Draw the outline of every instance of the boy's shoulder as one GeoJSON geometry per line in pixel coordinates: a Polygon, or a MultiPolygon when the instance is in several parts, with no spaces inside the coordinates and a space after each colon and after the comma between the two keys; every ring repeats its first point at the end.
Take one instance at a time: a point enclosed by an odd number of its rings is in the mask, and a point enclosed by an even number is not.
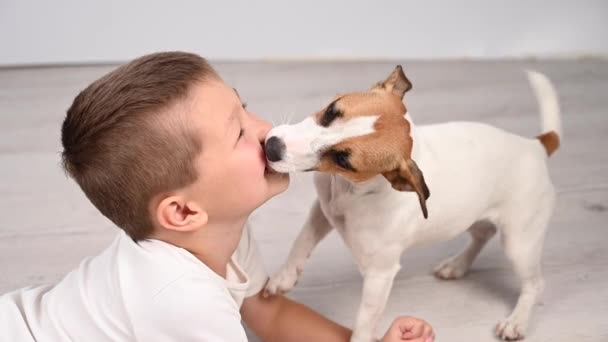
{"type": "Polygon", "coordinates": [[[152,239],[135,242],[124,233],[120,233],[110,250],[114,250],[116,263],[116,276],[125,305],[128,309],[137,311],[141,308],[149,305],[155,301],[160,301],[160,297],[171,298],[174,292],[189,296],[193,302],[197,300],[213,302],[207,298],[207,294],[213,294],[217,298],[231,303],[238,311],[245,298],[259,293],[263,288],[268,278],[261,255],[248,225],[243,228],[241,239],[227,267],[227,277],[224,278],[214,272],[201,261],[185,249],[159,240],[152,239]]]}
{"type": "Polygon", "coordinates": [[[205,266],[194,256],[184,249],[159,240],[152,239],[135,242],[123,232],[122,230],[114,243],[116,266],[116,276],[123,293],[127,293],[133,297],[148,300],[153,300],[164,293],[184,284],[193,283],[200,287],[204,287],[221,289],[225,287],[220,277],[205,266]]]}
{"type": "MultiPolygon", "coordinates": [[[[244,340],[244,332],[240,323],[240,306],[244,298],[249,295],[254,273],[258,276],[254,279],[260,279],[258,272],[252,265],[259,266],[259,261],[255,261],[257,251],[248,231],[244,231],[241,241],[232,258],[234,265],[228,265],[229,273],[235,267],[243,271],[244,279],[223,278],[214,272],[193,255],[184,249],[158,240],[149,240],[134,242],[126,236],[120,239],[119,253],[122,260],[118,265],[124,305],[135,335],[141,340],[154,339],[157,332],[161,331],[189,340],[194,332],[199,339],[208,340],[212,336],[221,336],[226,340],[244,340]],[[201,323],[212,321],[218,323],[211,326],[201,323]]],[[[266,280],[264,271],[262,286],[266,280]]]]}
{"type": "Polygon", "coordinates": [[[147,240],[135,242],[121,232],[114,244],[116,255],[116,278],[126,313],[136,336],[140,338],[159,330],[166,331],[174,328],[164,325],[180,322],[177,326],[186,327],[200,325],[201,319],[217,317],[219,311],[239,322],[239,307],[232,298],[224,279],[212,271],[186,250],[158,240],[147,240]]]}
{"type": "MultiPolygon", "coordinates": [[[[217,275],[186,250],[157,240],[142,241],[137,243],[121,231],[111,244],[98,255],[87,259],[54,286],[21,289],[0,297],[0,316],[7,315],[14,318],[12,312],[28,312],[19,323],[29,329],[20,329],[17,324],[0,336],[21,336],[17,334],[49,336],[48,340],[60,340],[60,334],[69,324],[71,336],[87,336],[94,340],[101,340],[103,336],[134,336],[138,340],[156,340],[155,333],[184,337],[176,340],[212,340],[221,335],[220,340],[245,340],[240,321],[240,300],[249,293],[250,283],[236,285],[241,293],[235,297],[231,282],[217,275]],[[51,319],[45,312],[53,312],[63,318],[58,321],[51,319]],[[219,322],[211,327],[200,322],[219,322]],[[104,329],[100,329],[99,322],[104,322],[104,329]]],[[[250,240],[244,240],[240,256],[232,258],[239,263],[258,265],[249,259],[252,255],[250,240]]],[[[248,233],[244,237],[249,238],[248,233]]]]}

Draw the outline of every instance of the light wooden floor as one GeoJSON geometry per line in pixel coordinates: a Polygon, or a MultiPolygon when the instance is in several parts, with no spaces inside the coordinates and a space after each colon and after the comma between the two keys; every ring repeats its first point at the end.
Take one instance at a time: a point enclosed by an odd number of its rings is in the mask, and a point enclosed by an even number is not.
{"type": "MultiPolygon", "coordinates": [[[[559,198],[546,243],[543,262],[547,285],[544,306],[539,306],[531,326],[528,341],[608,341],[608,61],[583,60],[579,61],[502,62],[403,62],[406,72],[415,88],[406,98],[411,113],[418,124],[457,120],[472,120],[490,123],[526,136],[539,134],[539,118],[534,100],[522,70],[528,67],[545,72],[555,83],[561,97],[565,134],[562,148],[550,162],[552,176],[559,191],[559,198]]],[[[75,185],[64,176],[59,167],[60,124],[71,101],[79,90],[111,67],[67,67],[0,70],[0,293],[26,285],[56,282],[84,257],[97,253],[109,242],[117,230],[93,208],[75,185]]],[[[447,243],[409,252],[402,257],[403,269],[398,275],[381,327],[385,328],[393,317],[400,313],[422,316],[434,325],[439,341],[493,341],[492,329],[497,321],[510,312],[518,293],[518,284],[495,239],[484,250],[467,278],[453,282],[438,282],[429,272],[436,263],[465,246],[466,236],[447,243]]],[[[272,121],[298,120],[318,109],[338,92],[367,88],[390,72],[396,63],[217,63],[217,67],[225,79],[236,87],[253,110],[272,121]]],[[[347,250],[334,233],[315,251],[292,297],[349,327],[354,320],[361,288],[361,280],[347,250]]],[[[292,187],[254,214],[251,220],[269,272],[275,271],[285,258],[314,197],[310,174],[292,176],[292,187]]]]}

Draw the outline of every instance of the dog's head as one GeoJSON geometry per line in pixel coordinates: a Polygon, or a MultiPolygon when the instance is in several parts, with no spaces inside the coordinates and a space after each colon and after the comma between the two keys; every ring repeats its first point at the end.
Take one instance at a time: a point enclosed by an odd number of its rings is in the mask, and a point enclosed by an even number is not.
{"type": "Polygon", "coordinates": [[[265,149],[269,166],[277,172],[316,171],[339,174],[354,182],[365,181],[377,175],[382,175],[391,183],[393,188],[400,191],[416,191],[425,219],[427,215],[426,202],[430,194],[421,171],[411,157],[413,142],[410,133],[410,123],[406,118],[407,110],[403,102],[404,94],[411,89],[412,85],[403,72],[401,66],[397,66],[386,80],[379,82],[368,91],[337,95],[326,108],[297,124],[277,126],[271,130],[266,138],[265,149]]]}

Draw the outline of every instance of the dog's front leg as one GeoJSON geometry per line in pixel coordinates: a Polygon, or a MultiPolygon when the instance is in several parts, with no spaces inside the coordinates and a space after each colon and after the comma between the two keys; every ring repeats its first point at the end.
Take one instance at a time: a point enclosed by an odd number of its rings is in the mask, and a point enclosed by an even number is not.
{"type": "Polygon", "coordinates": [[[316,199],[310,211],[308,218],[292,247],[287,260],[278,273],[271,277],[266,286],[264,292],[265,295],[272,294],[282,294],[290,290],[295,284],[306,262],[315,246],[323,239],[332,228],[331,224],[329,223],[320,206],[319,200],[316,199]]]}
{"type": "Polygon", "coordinates": [[[392,267],[386,267],[387,265],[382,269],[369,269],[364,274],[363,291],[359,310],[356,322],[350,342],[364,342],[377,341],[374,334],[377,325],[384,311],[393,284],[394,278],[400,268],[398,258],[396,262],[392,267]]]}

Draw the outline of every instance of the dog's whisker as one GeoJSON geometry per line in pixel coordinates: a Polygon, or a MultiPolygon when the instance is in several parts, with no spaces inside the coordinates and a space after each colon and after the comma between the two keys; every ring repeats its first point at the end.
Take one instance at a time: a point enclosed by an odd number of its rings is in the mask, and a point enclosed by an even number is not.
{"type": "Polygon", "coordinates": [[[280,116],[278,119],[278,124],[281,125],[283,124],[284,112],[281,111],[280,116]]]}
{"type": "Polygon", "coordinates": [[[288,125],[292,124],[294,115],[295,115],[295,111],[291,110],[293,111],[285,111],[282,119],[282,124],[287,125],[288,125]]]}
{"type": "Polygon", "coordinates": [[[291,124],[293,121],[296,114],[296,112],[295,111],[291,111],[291,113],[288,119],[288,124],[291,124]]]}

